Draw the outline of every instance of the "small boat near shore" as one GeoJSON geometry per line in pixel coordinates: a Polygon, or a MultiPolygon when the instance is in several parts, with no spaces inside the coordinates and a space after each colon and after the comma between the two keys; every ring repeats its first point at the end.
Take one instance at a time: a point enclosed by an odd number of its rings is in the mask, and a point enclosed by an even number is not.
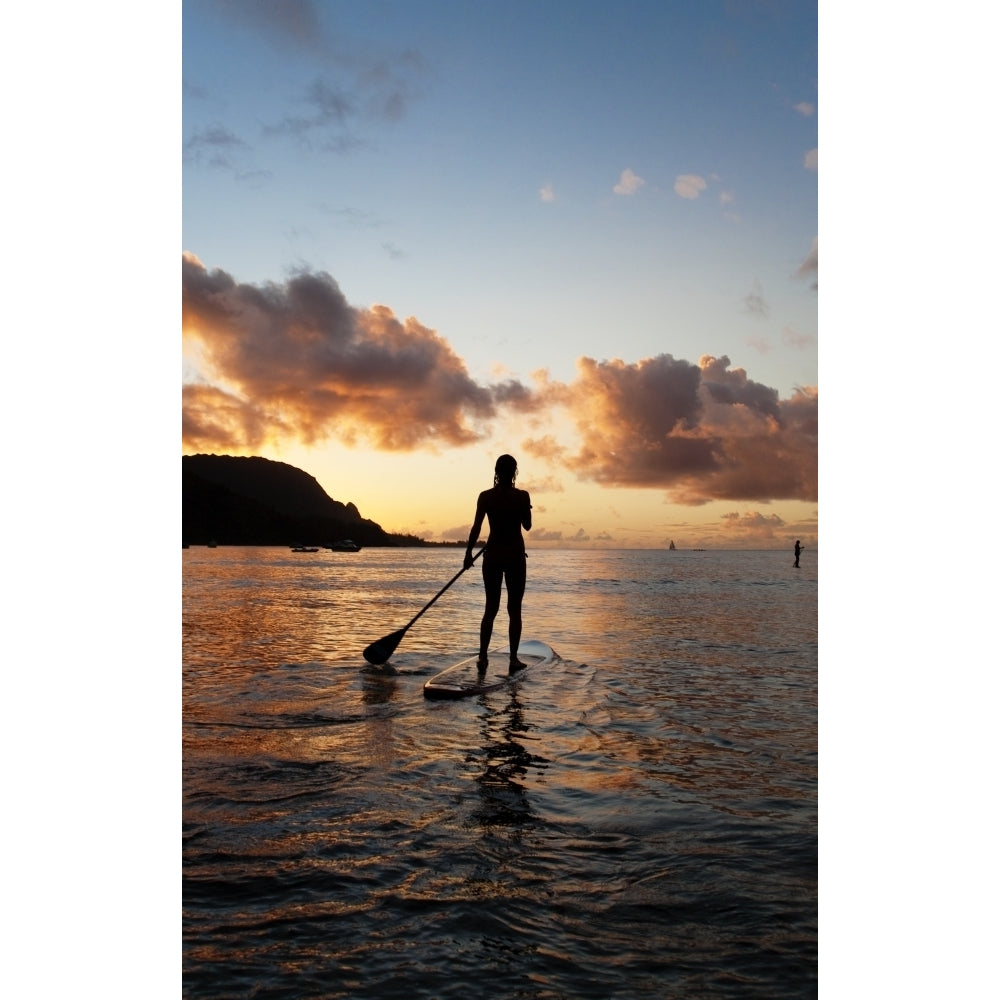
{"type": "Polygon", "coordinates": [[[355,552],[361,551],[361,546],[351,539],[342,539],[328,546],[332,551],[355,552]]]}
{"type": "Polygon", "coordinates": [[[290,551],[297,553],[314,553],[319,551],[318,547],[298,546],[292,546],[290,551]]]}

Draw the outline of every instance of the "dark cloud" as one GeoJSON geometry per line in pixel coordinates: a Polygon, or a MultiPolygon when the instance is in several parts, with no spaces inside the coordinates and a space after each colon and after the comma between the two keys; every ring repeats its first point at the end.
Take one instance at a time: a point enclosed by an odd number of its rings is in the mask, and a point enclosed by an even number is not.
{"type": "Polygon", "coordinates": [[[342,153],[363,145],[363,141],[353,133],[351,122],[357,115],[356,98],[349,90],[336,87],[327,81],[317,78],[297,102],[305,107],[304,113],[289,115],[277,123],[265,125],[264,135],[288,135],[307,142],[315,135],[320,147],[342,153]]]}
{"type": "Polygon", "coordinates": [[[396,122],[404,118],[409,106],[422,92],[417,72],[407,68],[413,60],[405,60],[401,68],[393,71],[383,62],[375,68],[363,67],[356,72],[346,70],[334,75],[317,77],[295,101],[295,105],[302,109],[264,126],[264,135],[287,135],[329,151],[346,152],[369,143],[362,135],[362,121],[380,121],[396,122]]]}
{"type": "Polygon", "coordinates": [[[183,145],[184,160],[196,162],[206,160],[209,165],[234,168],[234,156],[243,154],[250,149],[241,138],[221,125],[217,124],[195,132],[183,145]]]}
{"type": "Polygon", "coordinates": [[[755,280],[751,291],[745,296],[743,305],[744,311],[752,315],[762,318],[767,318],[769,311],[769,307],[763,296],[761,287],[759,282],[755,280]]]}
{"type": "Polygon", "coordinates": [[[343,153],[367,143],[358,133],[360,120],[396,122],[404,118],[412,104],[422,96],[428,67],[420,52],[410,48],[389,52],[349,37],[336,22],[337,12],[332,6],[308,0],[214,0],[214,6],[232,25],[254,33],[274,47],[287,51],[318,74],[296,101],[298,109],[264,127],[264,135],[291,135],[307,146],[343,153]]]}
{"type": "Polygon", "coordinates": [[[565,398],[583,442],[578,454],[565,458],[565,465],[582,478],[617,486],[656,486],[673,477],[678,469],[707,470],[714,462],[711,445],[693,434],[702,405],[699,395],[700,372],[697,367],[666,354],[630,365],[619,360],[598,362],[586,357],[578,361],[579,376],[565,398]]]}
{"type": "Polygon", "coordinates": [[[270,172],[256,167],[254,151],[242,138],[221,124],[214,124],[194,132],[183,144],[183,163],[231,171],[238,182],[265,183],[271,176],[270,172]]]}
{"type": "Polygon", "coordinates": [[[562,460],[579,477],[610,486],[664,488],[673,502],[695,505],[718,499],[767,501],[775,499],[816,500],[817,487],[818,396],[813,390],[799,390],[791,400],[780,400],[776,391],[748,379],[743,369],[729,370],[729,358],[702,357],[698,367],[665,354],[633,364],[582,358],[578,364],[580,375],[565,397],[583,443],[577,453],[562,460]]]}
{"type": "Polygon", "coordinates": [[[333,436],[352,445],[362,438],[387,451],[466,444],[482,439],[501,405],[528,409],[536,404],[530,392],[512,381],[493,389],[472,381],[463,362],[439,335],[411,318],[401,321],[384,305],[365,310],[350,306],[335,281],[326,273],[301,272],[282,284],[251,285],[238,283],[222,269],[210,271],[192,254],[183,255],[182,323],[185,338],[198,356],[200,369],[214,387],[190,386],[185,395],[185,445],[209,451],[214,441],[220,447],[251,449],[268,439],[291,436],[309,445],[333,436]]]}
{"type": "Polygon", "coordinates": [[[543,396],[527,387],[517,380],[508,379],[494,385],[491,389],[493,397],[496,402],[520,413],[532,413],[546,408],[547,404],[543,396]]]}
{"type": "Polygon", "coordinates": [[[702,383],[714,402],[732,405],[741,404],[760,414],[780,418],[780,413],[778,394],[776,390],[750,380],[743,369],[728,370],[730,362],[729,357],[716,358],[709,356],[703,356],[700,361],[701,377],[702,383]]]}
{"type": "MultiPolygon", "coordinates": [[[[817,500],[818,391],[811,387],[798,388],[788,400],[731,365],[728,357],[703,356],[697,365],[663,354],[633,363],[580,358],[576,380],[566,385],[538,372],[534,390],[513,379],[487,386],[476,383],[446,340],[411,317],[401,321],[383,304],[365,310],[351,306],[330,274],[304,271],[282,283],[242,284],[218,268],[209,272],[193,254],[183,255],[182,319],[189,360],[206,384],[189,385],[184,392],[184,445],[197,451],[252,451],[284,437],[310,445],[332,437],[348,445],[364,442],[379,449],[402,451],[466,445],[486,438],[506,411],[528,414],[535,425],[550,428],[550,413],[562,409],[574,421],[578,440],[562,442],[551,432],[521,442],[521,449],[535,460],[605,486],[662,489],[671,502],[696,505],[715,500],[766,502],[780,499],[817,500]]],[[[559,479],[551,477],[533,482],[537,492],[561,492],[559,479]]]]}
{"type": "Polygon", "coordinates": [[[319,16],[317,4],[309,0],[229,0],[214,0],[214,6],[232,22],[243,26],[261,35],[273,43],[301,51],[313,50],[323,52],[329,45],[319,16]]]}
{"type": "Polygon", "coordinates": [[[814,290],[818,288],[818,238],[814,238],[809,252],[800,264],[795,273],[795,277],[803,279],[812,279],[811,286],[814,290]]]}

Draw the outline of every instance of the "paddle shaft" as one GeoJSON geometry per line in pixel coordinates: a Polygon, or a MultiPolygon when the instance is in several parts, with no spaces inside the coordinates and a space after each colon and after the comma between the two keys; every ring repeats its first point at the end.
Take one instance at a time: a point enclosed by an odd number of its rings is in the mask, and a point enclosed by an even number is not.
{"type": "MultiPolygon", "coordinates": [[[[379,665],[385,663],[395,650],[407,631],[464,572],[466,568],[463,563],[463,568],[437,592],[431,600],[402,628],[369,645],[362,653],[368,662],[379,665]]],[[[483,548],[472,558],[473,563],[485,549],[483,548]]]]}
{"type": "MultiPolygon", "coordinates": [[[[406,632],[436,601],[466,570],[463,564],[463,568],[450,579],[411,620],[401,631],[406,632]]],[[[480,548],[479,552],[472,558],[473,564],[485,550],[485,548],[480,548]]]]}

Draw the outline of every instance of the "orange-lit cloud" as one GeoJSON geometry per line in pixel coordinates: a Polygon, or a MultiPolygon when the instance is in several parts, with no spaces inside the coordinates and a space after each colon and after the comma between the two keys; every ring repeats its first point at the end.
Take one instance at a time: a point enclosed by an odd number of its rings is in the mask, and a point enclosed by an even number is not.
{"type": "Polygon", "coordinates": [[[785,527],[785,521],[777,514],[766,515],[756,511],[751,511],[741,514],[734,512],[723,515],[722,520],[722,528],[724,535],[735,536],[743,540],[769,541],[784,535],[780,530],[785,527]]]}
{"type": "Polygon", "coordinates": [[[272,422],[265,420],[257,407],[214,386],[192,384],[183,386],[182,407],[182,439],[186,447],[193,451],[209,451],[236,452],[259,449],[269,438],[280,435],[280,431],[290,431],[287,427],[273,426],[272,422]]]}
{"type": "Polygon", "coordinates": [[[184,444],[190,448],[254,448],[267,439],[291,436],[310,446],[331,436],[353,445],[363,438],[385,451],[467,444],[484,438],[501,405],[528,410],[538,404],[531,391],[512,379],[488,388],[471,380],[465,365],[444,339],[412,318],[401,321],[384,305],[365,310],[350,307],[333,278],[323,273],[300,273],[284,283],[259,286],[238,283],[223,270],[208,271],[193,254],[183,255],[183,335],[196,345],[204,374],[216,384],[214,394],[199,386],[185,395],[184,444]],[[211,416],[212,402],[218,403],[218,412],[211,416]]]}
{"type": "Polygon", "coordinates": [[[779,400],[777,391],[750,380],[742,369],[729,370],[729,358],[702,357],[698,367],[666,354],[631,364],[618,360],[599,362],[585,357],[578,362],[579,376],[567,398],[582,443],[579,451],[564,462],[579,477],[610,486],[665,488],[673,502],[695,505],[717,500],[817,499],[818,394],[812,389],[800,390],[790,400],[779,400]]]}
{"type": "MultiPolygon", "coordinates": [[[[697,365],[663,354],[631,363],[579,358],[577,377],[568,385],[551,379],[546,371],[533,373],[533,388],[511,379],[489,385],[478,385],[447,341],[412,318],[401,321],[385,305],[362,310],[349,305],[333,278],[323,273],[299,273],[282,284],[242,285],[220,269],[209,272],[195,256],[183,255],[183,330],[202,381],[184,387],[183,444],[188,451],[257,451],[265,443],[287,439],[311,445],[332,437],[350,446],[363,442],[381,450],[402,451],[460,446],[486,439],[506,411],[530,413],[536,425],[552,428],[556,414],[567,414],[575,427],[574,440],[560,440],[550,431],[520,444],[524,451],[550,467],[605,486],[662,489],[671,501],[695,506],[714,500],[766,502],[782,499],[815,501],[817,492],[818,390],[799,388],[789,400],[730,365],[729,357],[703,356],[697,365]]],[[[558,477],[536,479],[535,488],[545,493],[563,490],[558,477]]]]}
{"type": "Polygon", "coordinates": [[[553,435],[546,435],[538,439],[527,439],[521,445],[527,453],[538,459],[549,462],[559,461],[565,454],[567,450],[566,446],[560,444],[553,435]]]}

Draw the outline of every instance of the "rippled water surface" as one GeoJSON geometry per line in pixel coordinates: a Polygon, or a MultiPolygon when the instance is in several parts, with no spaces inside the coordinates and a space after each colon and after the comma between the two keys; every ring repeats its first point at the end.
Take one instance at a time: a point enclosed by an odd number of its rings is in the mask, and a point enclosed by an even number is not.
{"type": "MultiPolygon", "coordinates": [[[[796,571],[788,552],[530,551],[523,637],[547,640],[562,657],[553,667],[529,672],[510,689],[458,702],[427,701],[423,681],[476,649],[483,591],[477,569],[465,574],[412,626],[386,669],[369,668],[360,653],[368,643],[403,626],[461,567],[461,549],[371,549],[356,553],[292,553],[284,548],[186,549],[183,554],[183,995],[192,998],[410,998],[809,997],[817,992],[817,553],[807,554],[796,571]]],[[[494,644],[507,641],[503,608],[494,644]]]]}

